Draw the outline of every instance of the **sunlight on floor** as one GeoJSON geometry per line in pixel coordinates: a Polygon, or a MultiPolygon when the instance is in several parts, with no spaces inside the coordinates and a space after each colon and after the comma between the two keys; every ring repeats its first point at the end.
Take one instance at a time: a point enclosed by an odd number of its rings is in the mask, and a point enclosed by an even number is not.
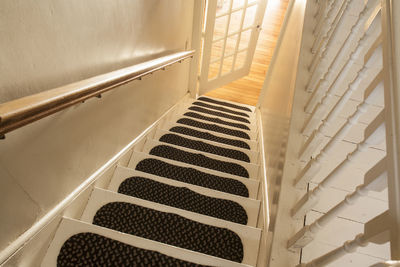
{"type": "MultiPolygon", "coordinates": [[[[286,9],[289,1],[287,0],[269,0],[265,13],[261,31],[259,37],[252,64],[249,75],[242,78],[217,89],[210,91],[205,95],[246,104],[253,105],[257,103],[258,97],[273,54],[274,49],[278,38],[281,25],[283,21],[286,9]]],[[[224,24],[216,22],[216,26],[214,33],[220,36],[225,31],[224,24]]],[[[221,52],[217,45],[212,48],[212,56],[218,57],[221,52]]],[[[215,75],[217,66],[210,65],[211,75],[215,75]]],[[[226,12],[227,1],[224,1],[224,5],[217,12],[226,12]]],[[[240,1],[234,0],[233,5],[240,1]]],[[[228,39],[226,43],[230,43],[228,39]]]]}

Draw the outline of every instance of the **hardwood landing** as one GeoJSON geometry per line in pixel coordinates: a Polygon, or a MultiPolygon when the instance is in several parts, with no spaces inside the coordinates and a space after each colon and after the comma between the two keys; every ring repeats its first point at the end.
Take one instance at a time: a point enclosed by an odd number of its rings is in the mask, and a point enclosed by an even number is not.
{"type": "Polygon", "coordinates": [[[255,106],[257,102],[274,50],[285,15],[289,0],[269,0],[267,6],[261,31],[254,56],[253,61],[249,75],[217,89],[211,91],[206,94],[208,96],[227,100],[236,102],[255,106]]]}

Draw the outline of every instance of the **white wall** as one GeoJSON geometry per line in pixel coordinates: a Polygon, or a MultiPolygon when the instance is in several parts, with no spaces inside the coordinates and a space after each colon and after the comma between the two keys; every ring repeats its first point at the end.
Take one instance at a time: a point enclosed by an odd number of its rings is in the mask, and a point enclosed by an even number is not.
{"type": "MultiPolygon", "coordinates": [[[[133,1],[127,0],[112,1],[92,0],[51,1],[6,0],[0,2],[0,103],[123,67],[151,58],[190,47],[193,1],[179,0],[170,1],[160,0],[133,1]]],[[[160,116],[187,92],[189,63],[185,62],[156,73],[139,81],[135,81],[103,95],[101,99],[92,99],[10,133],[0,143],[0,240],[0,250],[25,231],[103,164],[160,116]]]]}

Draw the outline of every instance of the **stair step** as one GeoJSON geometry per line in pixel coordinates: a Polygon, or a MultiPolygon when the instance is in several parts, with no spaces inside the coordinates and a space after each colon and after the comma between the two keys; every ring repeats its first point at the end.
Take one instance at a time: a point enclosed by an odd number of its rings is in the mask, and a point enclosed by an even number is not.
{"type": "Polygon", "coordinates": [[[239,109],[242,111],[253,113],[255,111],[255,107],[253,106],[248,105],[240,103],[234,102],[227,100],[224,99],[224,100],[207,96],[201,96],[196,100],[199,101],[206,102],[214,104],[219,105],[225,106],[230,108],[239,109]]]}
{"type": "MultiPolygon", "coordinates": [[[[230,125],[222,124],[220,118],[205,116],[201,115],[201,114],[193,116],[188,116],[184,114],[190,113],[192,114],[193,112],[184,111],[181,113],[176,114],[172,114],[164,121],[176,122],[180,124],[194,127],[205,130],[209,129],[214,132],[224,133],[229,136],[234,137],[240,138],[246,140],[250,140],[257,141],[258,137],[258,130],[253,128],[252,126],[252,130],[248,129],[237,128],[237,127],[230,125]],[[214,121],[206,120],[210,119],[214,121]]],[[[226,123],[230,123],[230,122],[223,120],[226,123]]]]}
{"type": "MultiPolygon", "coordinates": [[[[153,175],[123,167],[118,167],[115,171],[109,186],[108,189],[112,191],[117,192],[121,184],[127,179],[131,177],[142,177],[165,184],[181,188],[186,188],[192,191],[202,195],[214,198],[233,201],[241,205],[244,209],[246,213],[248,218],[246,225],[256,227],[259,211],[260,201],[234,195],[202,187],[173,180],[153,175]]],[[[162,203],[166,205],[166,203],[162,203]]]]}
{"type": "Polygon", "coordinates": [[[192,106],[198,106],[206,108],[217,111],[223,112],[231,115],[240,116],[245,118],[249,118],[250,120],[254,120],[255,116],[255,114],[244,111],[238,110],[217,104],[215,104],[203,101],[196,100],[192,102],[192,106]]]}
{"type": "Polygon", "coordinates": [[[194,112],[207,116],[213,117],[217,117],[221,119],[236,123],[242,123],[248,126],[258,127],[257,124],[256,115],[255,113],[251,113],[251,117],[245,117],[232,114],[216,110],[201,106],[191,104],[194,102],[190,101],[186,101],[188,102],[183,102],[178,105],[176,109],[175,109],[168,115],[173,115],[182,114],[185,112],[194,112]]]}
{"type": "Polygon", "coordinates": [[[186,105],[182,105],[169,114],[169,119],[173,119],[178,118],[185,116],[189,118],[197,119],[205,122],[212,123],[216,123],[221,126],[233,129],[235,129],[256,132],[258,131],[258,127],[256,122],[251,120],[248,118],[244,118],[239,116],[235,116],[212,110],[198,106],[186,105]]]}
{"type": "Polygon", "coordinates": [[[257,142],[236,137],[212,131],[206,129],[198,128],[187,125],[172,122],[168,121],[163,123],[159,127],[159,129],[163,129],[169,131],[176,132],[190,136],[195,136],[201,138],[205,140],[212,140],[217,142],[232,145],[230,146],[246,149],[257,152],[258,150],[258,146],[257,142]]]}
{"type": "Polygon", "coordinates": [[[179,115],[181,116],[178,117],[184,118],[188,118],[197,120],[201,121],[205,123],[215,123],[223,127],[234,130],[241,130],[249,134],[252,140],[253,139],[257,139],[258,137],[258,128],[257,128],[255,123],[253,124],[247,124],[247,125],[242,123],[234,122],[214,116],[207,115],[196,112],[194,112],[189,110],[179,115]]]}
{"type": "Polygon", "coordinates": [[[250,159],[248,155],[241,151],[233,149],[229,149],[219,146],[212,145],[206,142],[200,141],[195,140],[189,137],[184,137],[173,133],[169,133],[162,136],[155,141],[161,142],[167,144],[175,145],[180,147],[184,147],[190,149],[219,156],[225,158],[231,159],[237,161],[250,163],[250,159]]]}
{"type": "Polygon", "coordinates": [[[192,251],[175,247],[139,237],[121,233],[116,231],[72,219],[63,218],[61,222],[42,262],[41,266],[45,267],[54,266],[71,266],[67,264],[74,264],[77,266],[109,266],[118,265],[133,266],[150,260],[149,265],[156,266],[196,266],[193,264],[199,264],[209,266],[227,266],[244,267],[249,265],[241,264],[215,257],[192,251]],[[62,250],[64,257],[59,256],[60,261],[68,257],[65,264],[58,264],[57,260],[61,251],[62,250]]]}
{"type": "Polygon", "coordinates": [[[222,119],[225,119],[233,122],[237,122],[244,123],[247,125],[251,125],[252,122],[247,118],[244,118],[240,116],[231,115],[226,113],[210,109],[199,106],[190,106],[186,109],[189,111],[191,111],[203,114],[208,115],[219,117],[222,119]]]}
{"type": "Polygon", "coordinates": [[[158,129],[155,131],[153,136],[148,136],[156,140],[160,140],[161,137],[168,134],[172,134],[185,138],[192,140],[204,142],[204,143],[219,147],[228,149],[232,149],[245,153],[249,158],[251,163],[258,164],[259,157],[259,153],[251,150],[240,148],[233,146],[208,140],[203,139],[195,137],[169,131],[167,131],[162,129],[158,129]]]}
{"type": "Polygon", "coordinates": [[[195,128],[201,130],[206,130],[215,133],[221,133],[232,138],[233,138],[245,141],[256,141],[255,139],[250,136],[248,132],[244,130],[232,129],[231,129],[227,127],[223,127],[214,123],[204,122],[198,120],[182,117],[184,118],[176,118],[176,120],[171,120],[181,126],[187,126],[195,128]]]}
{"type": "Polygon", "coordinates": [[[250,126],[250,124],[247,125],[243,123],[239,122],[232,122],[218,117],[207,115],[192,111],[188,110],[186,112],[181,115],[184,116],[208,122],[211,122],[216,123],[222,126],[225,126],[232,129],[239,129],[244,130],[251,131],[250,126]]]}
{"type": "Polygon", "coordinates": [[[198,185],[209,188],[234,194],[241,195],[242,189],[238,189],[238,185],[243,185],[247,188],[249,197],[255,199],[257,198],[258,189],[259,185],[259,181],[253,179],[249,179],[220,172],[192,165],[177,161],[175,161],[160,157],[146,154],[141,152],[133,152],[127,168],[135,169],[138,164],[144,160],[148,161],[150,160],[157,161],[154,167],[150,165],[150,169],[146,169],[141,168],[140,170],[145,172],[164,177],[195,184],[194,183],[198,181],[198,185]],[[181,174],[177,169],[168,170],[164,170],[160,164],[160,162],[170,165],[176,166],[179,168],[185,168],[181,174]],[[231,181],[235,184],[228,184],[227,181],[231,181]],[[233,179],[225,181],[226,178],[233,179]],[[199,179],[201,177],[208,180],[199,179]],[[240,181],[240,184],[236,183],[240,181]]]}
{"type": "MultiPolygon", "coordinates": [[[[186,160],[186,163],[198,166],[202,166],[211,165],[206,168],[217,170],[228,173],[246,177],[244,171],[239,168],[240,166],[246,170],[248,174],[248,176],[258,180],[259,170],[259,165],[254,164],[225,157],[213,154],[192,149],[180,146],[162,142],[157,141],[153,139],[147,139],[145,143],[141,152],[152,154],[153,149],[161,146],[165,147],[166,146],[174,152],[172,156],[178,160],[183,161],[186,160]],[[197,155],[201,155],[207,157],[204,163],[201,161],[192,161],[190,155],[193,155],[193,159],[197,159],[197,155]],[[179,153],[185,154],[185,157],[181,160],[179,156],[179,153]],[[214,159],[217,163],[205,164],[209,161],[213,161],[214,159]],[[227,166],[218,166],[222,164],[227,166]],[[235,168],[238,170],[235,173],[235,168]],[[239,173],[243,173],[242,175],[239,173]]],[[[164,155],[168,156],[169,153],[159,152],[164,155]]]]}
{"type": "MultiPolygon", "coordinates": [[[[186,151],[180,147],[176,147],[162,143],[162,144],[151,148],[148,154],[172,160],[176,162],[182,162],[188,164],[192,166],[202,167],[209,170],[214,170],[225,174],[229,174],[244,178],[250,178],[249,171],[244,167],[242,165],[227,161],[228,160],[219,160],[214,158],[208,157],[200,153],[194,153],[186,151]]],[[[256,177],[251,177],[254,179],[256,177]]]]}
{"type": "Polygon", "coordinates": [[[257,118],[255,110],[255,107],[253,107],[254,111],[252,112],[248,112],[240,110],[236,110],[225,106],[204,101],[198,99],[196,100],[190,99],[188,98],[180,103],[177,107],[173,112],[174,113],[188,111],[193,111],[202,113],[204,115],[208,115],[221,118],[222,119],[229,119],[236,122],[242,122],[248,124],[255,125],[257,122],[257,118]],[[236,111],[243,114],[240,115],[229,112],[227,110],[236,111]]]}
{"type": "Polygon", "coordinates": [[[144,200],[105,190],[95,188],[91,195],[90,199],[81,219],[86,222],[91,223],[141,237],[210,255],[238,262],[242,262],[246,264],[255,265],[258,253],[258,246],[261,234],[261,230],[256,228],[250,227],[203,215],[144,200]]]}

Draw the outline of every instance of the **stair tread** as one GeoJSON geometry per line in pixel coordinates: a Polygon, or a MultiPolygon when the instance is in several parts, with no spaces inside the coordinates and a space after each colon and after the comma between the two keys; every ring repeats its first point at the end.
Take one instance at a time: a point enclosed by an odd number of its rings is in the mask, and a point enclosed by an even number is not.
{"type": "MultiPolygon", "coordinates": [[[[122,167],[118,167],[115,171],[109,186],[108,189],[117,193],[121,183],[122,183],[128,178],[137,176],[142,177],[165,184],[183,188],[187,188],[196,193],[213,198],[228,200],[233,201],[241,205],[245,211],[248,218],[247,225],[255,227],[257,225],[258,213],[259,213],[260,201],[234,195],[206,188],[169,179],[145,173],[127,168],[122,167]]],[[[225,219],[220,216],[213,216],[222,219],[225,219]]],[[[217,206],[216,210],[220,209],[217,206]]],[[[164,203],[162,204],[169,205],[164,203]]]]}
{"type": "Polygon", "coordinates": [[[185,137],[172,133],[166,133],[158,139],[158,141],[179,146],[184,147],[217,155],[245,162],[250,162],[250,157],[245,153],[241,151],[233,149],[228,149],[223,147],[212,145],[202,141],[193,140],[193,139],[185,137]]]}
{"type": "Polygon", "coordinates": [[[259,154],[258,152],[246,149],[233,146],[226,144],[216,142],[192,136],[179,133],[165,130],[161,129],[157,129],[151,137],[155,140],[160,140],[161,137],[167,134],[172,134],[185,138],[196,141],[200,141],[206,144],[223,148],[227,149],[231,149],[245,153],[249,158],[250,159],[250,163],[257,164],[258,164],[259,154]]]}
{"type": "Polygon", "coordinates": [[[252,179],[248,179],[228,174],[191,165],[177,161],[170,160],[165,158],[155,156],[140,152],[134,152],[131,157],[128,168],[135,169],[156,175],[168,178],[187,182],[213,189],[233,194],[239,195],[256,199],[259,185],[259,181],[252,179]],[[144,160],[149,161],[152,159],[158,162],[152,163],[148,163],[149,166],[145,169],[143,167],[143,162],[141,168],[137,168],[138,163],[142,162],[144,160]],[[226,181],[227,177],[231,181],[229,185],[226,181]],[[248,195],[243,195],[245,193],[248,195]]]}
{"type": "Polygon", "coordinates": [[[249,107],[241,104],[225,100],[208,97],[202,96],[197,99],[198,100],[208,102],[216,104],[222,105],[233,108],[242,110],[248,112],[253,112],[255,107],[249,107]]]}
{"type": "Polygon", "coordinates": [[[238,262],[243,262],[249,264],[255,264],[254,257],[257,257],[258,244],[261,234],[261,230],[259,229],[223,220],[149,201],[116,193],[109,191],[95,188],[91,195],[90,199],[82,216],[83,221],[95,224],[130,234],[137,235],[149,239],[188,249],[238,262]]]}
{"type": "MultiPolygon", "coordinates": [[[[73,219],[63,218],[57,230],[54,238],[50,245],[45,257],[42,262],[42,267],[57,266],[57,258],[65,242],[73,236],[84,233],[94,234],[98,238],[101,245],[107,249],[110,244],[121,247],[131,252],[142,253],[151,252],[152,256],[156,255],[157,259],[152,258],[152,263],[156,266],[176,266],[174,259],[180,260],[186,262],[210,266],[243,266],[249,266],[200,253],[172,246],[158,242],[135,236],[126,234],[73,219]],[[172,265],[167,264],[172,261],[172,265]],[[118,243],[111,242],[116,240],[118,243]],[[133,249],[138,248],[138,250],[133,249]]],[[[121,256],[120,252],[125,250],[118,250],[114,248],[107,250],[108,253],[115,253],[116,258],[112,258],[111,263],[109,258],[105,257],[106,253],[99,253],[99,247],[88,247],[89,243],[84,243],[82,247],[75,248],[75,255],[84,256],[92,258],[94,253],[98,257],[105,260],[111,264],[118,264],[117,260],[121,256]],[[82,253],[84,251],[87,253],[82,253]]],[[[133,253],[129,253],[130,259],[126,265],[132,265],[131,262],[137,262],[142,259],[133,253]]],[[[186,263],[182,266],[197,266],[195,265],[186,263]]],[[[70,249],[67,253],[72,251],[74,247],[65,247],[70,249]]],[[[94,261],[93,266],[99,266],[94,261]]],[[[88,265],[87,261],[81,265],[88,265]]]]}
{"type": "MultiPolygon", "coordinates": [[[[242,114],[244,112],[240,110],[235,110],[222,105],[216,104],[211,103],[199,100],[198,99],[194,101],[189,99],[189,100],[184,101],[180,104],[177,107],[171,114],[176,113],[174,112],[185,110],[183,109],[189,110],[190,107],[196,107],[207,110],[204,114],[210,114],[208,115],[216,114],[220,117],[234,121],[238,122],[240,121],[245,123],[249,121],[251,125],[256,124],[256,114],[254,108],[254,112],[245,112],[248,116],[239,115],[225,111],[225,109],[234,110],[232,111],[237,111],[242,114]],[[241,118],[243,119],[237,119],[237,117],[241,118]]],[[[199,108],[195,110],[200,110],[199,108]]]]}
{"type": "Polygon", "coordinates": [[[250,150],[257,151],[258,149],[255,142],[250,140],[246,140],[227,135],[220,133],[210,131],[206,129],[202,129],[196,128],[192,126],[175,123],[167,123],[162,126],[163,129],[178,133],[183,134],[190,136],[194,136],[202,139],[209,140],[221,143],[230,145],[234,147],[237,147],[250,150]]]}
{"type": "Polygon", "coordinates": [[[246,124],[240,122],[234,121],[227,119],[214,116],[207,115],[196,112],[191,111],[185,108],[185,109],[176,112],[171,114],[168,119],[170,121],[177,121],[183,118],[195,120],[204,124],[209,124],[218,126],[224,129],[235,131],[239,131],[245,133],[250,136],[250,140],[257,140],[258,136],[258,128],[256,123],[246,124]]]}
{"type": "Polygon", "coordinates": [[[248,219],[246,211],[239,203],[229,200],[205,196],[189,189],[185,187],[178,187],[162,183],[140,176],[135,176],[125,179],[120,185],[117,192],[126,195],[158,203],[201,214],[242,224],[247,225],[248,219]]]}
{"type": "Polygon", "coordinates": [[[187,111],[183,114],[184,116],[193,118],[197,119],[211,122],[220,124],[222,126],[228,126],[230,127],[248,131],[250,131],[249,125],[246,125],[242,123],[238,122],[232,122],[225,120],[222,119],[218,117],[212,117],[201,114],[197,112],[195,112],[188,110],[190,111],[187,111]]]}
{"type": "Polygon", "coordinates": [[[207,156],[201,153],[193,153],[186,150],[177,148],[171,145],[160,144],[151,148],[149,152],[150,155],[154,155],[170,159],[176,161],[185,162],[185,163],[202,167],[209,169],[216,170],[221,172],[235,175],[247,178],[251,177],[247,169],[241,165],[227,161],[218,160],[207,156]]]}
{"type": "Polygon", "coordinates": [[[223,127],[213,123],[208,123],[202,122],[198,120],[195,120],[187,118],[181,118],[177,120],[178,124],[190,126],[197,128],[208,130],[214,132],[222,133],[231,136],[243,139],[244,140],[251,140],[251,138],[249,134],[242,130],[235,130],[225,127],[223,127]]]}
{"type": "Polygon", "coordinates": [[[188,110],[202,113],[211,115],[218,116],[224,118],[233,120],[239,122],[250,124],[250,123],[249,119],[238,116],[232,115],[225,113],[205,108],[198,106],[190,106],[188,109],[188,110]]]}
{"type": "MultiPolygon", "coordinates": [[[[169,143],[162,142],[152,139],[146,139],[146,140],[141,151],[146,153],[150,153],[154,147],[161,146],[167,146],[175,149],[171,150],[180,150],[176,152],[178,153],[181,151],[196,155],[202,155],[210,159],[210,161],[214,160],[224,162],[235,164],[242,166],[248,173],[251,178],[258,180],[259,165],[257,164],[242,161],[219,155],[214,154],[207,152],[197,150],[190,148],[169,143]]],[[[205,167],[198,162],[189,163],[191,154],[187,156],[189,157],[184,159],[186,163],[191,164],[196,166],[200,166],[205,167]]],[[[179,154],[174,154],[170,159],[173,157],[178,158],[179,154]]],[[[234,173],[232,169],[231,172],[226,172],[231,174],[241,176],[234,173]]],[[[213,169],[219,171],[226,173],[221,169],[213,169]]],[[[194,155],[193,158],[197,158],[194,155]]]]}
{"type": "Polygon", "coordinates": [[[249,114],[248,112],[238,111],[228,108],[218,105],[216,105],[205,103],[201,101],[195,101],[191,104],[194,105],[195,105],[208,108],[211,109],[225,112],[231,114],[241,116],[245,118],[250,118],[251,114],[251,113],[249,114]]]}

